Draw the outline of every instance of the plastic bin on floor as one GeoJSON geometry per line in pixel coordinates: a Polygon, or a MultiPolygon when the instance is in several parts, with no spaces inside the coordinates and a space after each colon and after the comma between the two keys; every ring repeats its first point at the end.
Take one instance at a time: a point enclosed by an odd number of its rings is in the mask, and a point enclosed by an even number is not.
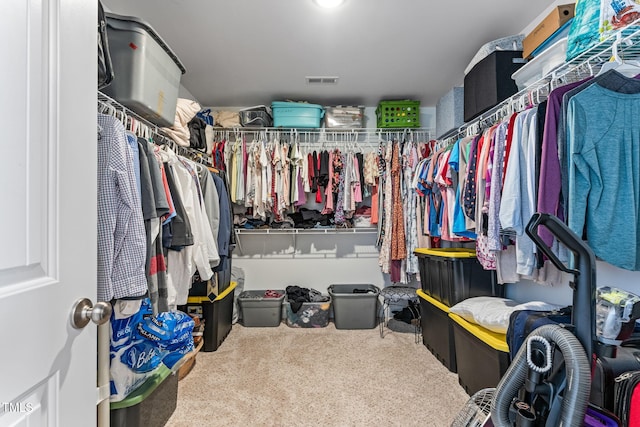
{"type": "Polygon", "coordinates": [[[243,291],[238,297],[238,301],[242,314],[242,324],[246,327],[276,327],[280,325],[282,318],[282,308],[285,295],[285,290],[275,290],[281,297],[265,297],[265,290],[243,291]]]}
{"type": "Polygon", "coordinates": [[[228,335],[232,328],[233,310],[234,292],[237,282],[230,282],[230,285],[223,291],[212,301],[207,296],[189,296],[186,307],[179,307],[182,311],[199,316],[204,322],[204,343],[202,351],[207,352],[216,351],[228,335]]]}
{"type": "Polygon", "coordinates": [[[371,329],[376,327],[377,321],[379,288],[370,284],[335,284],[329,286],[328,291],[332,302],[334,317],[334,321],[336,329],[371,329]]]}
{"type": "Polygon", "coordinates": [[[495,271],[485,270],[477,260],[474,249],[460,248],[440,248],[428,249],[420,248],[413,251],[419,260],[421,287],[424,292],[436,300],[450,307],[467,298],[479,296],[489,296],[504,297],[504,287],[498,284],[495,271]]]}
{"type": "Polygon", "coordinates": [[[284,307],[286,312],[286,322],[287,326],[297,328],[317,328],[326,327],[329,322],[331,304],[331,300],[324,302],[304,302],[297,312],[292,311],[290,302],[285,299],[284,307]]]}
{"type": "Polygon", "coordinates": [[[509,352],[505,334],[499,334],[488,330],[478,325],[471,323],[452,313],[448,313],[453,323],[453,328],[455,347],[457,372],[460,384],[470,396],[482,389],[496,387],[510,364],[509,352]]]}
{"type": "Polygon", "coordinates": [[[177,407],[178,381],[178,376],[165,366],[161,364],[156,373],[148,379],[142,385],[121,401],[110,403],[110,426],[117,427],[164,426],[177,407]]]}
{"type": "Polygon", "coordinates": [[[452,321],[448,315],[449,311],[448,307],[427,295],[420,288],[416,292],[420,300],[422,337],[423,343],[440,362],[452,372],[457,372],[456,363],[456,359],[452,321]]]}

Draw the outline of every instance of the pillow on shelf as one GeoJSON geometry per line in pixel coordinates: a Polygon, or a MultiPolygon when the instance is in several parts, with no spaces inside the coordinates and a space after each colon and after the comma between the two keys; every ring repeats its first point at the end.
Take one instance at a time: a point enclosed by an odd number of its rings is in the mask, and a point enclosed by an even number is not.
{"type": "Polygon", "coordinates": [[[533,301],[525,303],[519,303],[511,299],[495,297],[473,297],[462,301],[450,308],[450,312],[455,314],[461,317],[467,321],[481,326],[493,332],[502,334],[506,334],[509,324],[509,319],[512,312],[516,310],[531,310],[544,311],[558,309],[562,307],[560,306],[540,301],[533,301]]]}

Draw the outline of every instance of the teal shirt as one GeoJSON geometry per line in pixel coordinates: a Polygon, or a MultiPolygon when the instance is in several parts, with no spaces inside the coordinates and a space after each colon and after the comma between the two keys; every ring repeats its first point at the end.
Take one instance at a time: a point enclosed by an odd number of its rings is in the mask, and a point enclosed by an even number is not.
{"type": "Polygon", "coordinates": [[[584,236],[597,257],[615,266],[629,270],[640,270],[640,94],[623,94],[593,84],[569,100],[567,115],[567,132],[569,177],[568,212],[568,226],[580,236],[584,236]]]}

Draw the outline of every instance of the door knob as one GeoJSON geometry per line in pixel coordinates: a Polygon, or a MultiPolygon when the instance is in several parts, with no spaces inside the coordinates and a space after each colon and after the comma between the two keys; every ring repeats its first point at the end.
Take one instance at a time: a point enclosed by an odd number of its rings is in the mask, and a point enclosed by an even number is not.
{"type": "Polygon", "coordinates": [[[92,303],[88,298],[82,298],[76,301],[72,309],[72,314],[71,323],[74,328],[79,329],[83,328],[91,321],[99,325],[106,323],[110,318],[112,310],[111,304],[107,302],[99,302],[94,305],[92,303]]]}

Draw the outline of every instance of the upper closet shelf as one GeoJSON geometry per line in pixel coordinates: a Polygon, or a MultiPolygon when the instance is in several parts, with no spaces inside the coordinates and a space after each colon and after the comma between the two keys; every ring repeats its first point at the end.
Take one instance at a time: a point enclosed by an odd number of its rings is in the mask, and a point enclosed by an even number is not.
{"type": "Polygon", "coordinates": [[[447,144],[451,144],[461,137],[478,134],[482,128],[492,125],[515,112],[523,110],[529,106],[544,101],[552,90],[559,86],[584,79],[597,74],[605,63],[609,62],[613,57],[623,61],[640,59],[640,24],[636,23],[632,26],[626,27],[573,59],[560,65],[549,72],[541,78],[500,103],[471,121],[445,135],[440,139],[447,144]]]}

